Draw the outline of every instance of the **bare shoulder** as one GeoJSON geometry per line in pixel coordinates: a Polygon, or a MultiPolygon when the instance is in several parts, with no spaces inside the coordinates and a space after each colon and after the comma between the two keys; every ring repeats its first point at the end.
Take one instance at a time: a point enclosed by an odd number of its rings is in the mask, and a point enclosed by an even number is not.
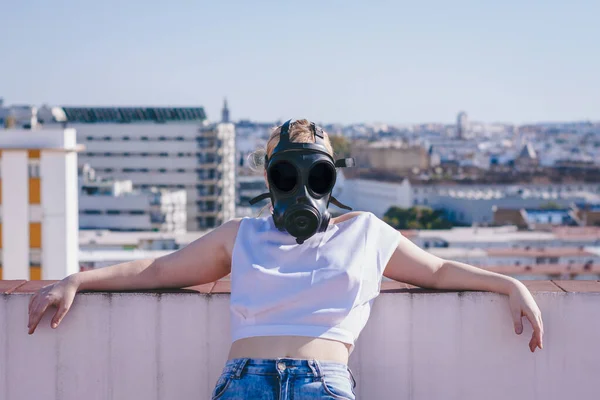
{"type": "Polygon", "coordinates": [[[233,234],[234,236],[237,235],[238,230],[242,220],[242,218],[233,218],[226,222],[221,225],[218,229],[222,231],[224,235],[229,235],[233,234]]]}
{"type": "Polygon", "coordinates": [[[370,212],[362,211],[352,211],[347,213],[346,213],[332,219],[332,223],[335,224],[343,222],[359,216],[364,215],[369,216],[370,212]]]}
{"type": "Polygon", "coordinates": [[[219,237],[219,241],[222,243],[226,250],[229,255],[233,254],[233,250],[239,229],[242,219],[243,218],[234,218],[224,223],[216,229],[219,237]]]}
{"type": "Polygon", "coordinates": [[[211,229],[191,243],[190,246],[197,249],[212,248],[213,250],[219,248],[228,250],[233,248],[241,222],[241,218],[237,218],[228,221],[215,228],[211,229]]]}

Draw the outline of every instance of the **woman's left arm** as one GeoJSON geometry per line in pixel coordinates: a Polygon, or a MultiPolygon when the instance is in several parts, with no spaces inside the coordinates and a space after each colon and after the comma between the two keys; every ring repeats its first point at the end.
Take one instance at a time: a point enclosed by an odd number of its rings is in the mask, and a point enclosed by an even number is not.
{"type": "Polygon", "coordinates": [[[531,352],[535,351],[536,347],[543,348],[543,324],[540,310],[528,289],[518,280],[511,277],[489,271],[466,264],[454,261],[445,260],[425,251],[403,236],[385,269],[384,274],[387,278],[425,288],[456,290],[479,290],[499,293],[507,295],[514,323],[515,332],[520,335],[523,331],[522,320],[523,315],[529,320],[533,328],[533,333],[529,345],[531,352]]]}

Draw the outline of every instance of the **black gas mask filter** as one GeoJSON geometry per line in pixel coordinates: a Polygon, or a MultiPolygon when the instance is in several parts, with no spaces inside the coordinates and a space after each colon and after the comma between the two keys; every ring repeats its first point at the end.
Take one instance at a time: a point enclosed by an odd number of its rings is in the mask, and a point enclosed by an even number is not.
{"type": "Polygon", "coordinates": [[[336,181],[336,168],[354,166],[354,160],[350,158],[334,160],[327,150],[322,129],[313,123],[310,124],[314,135],[314,143],[303,143],[291,142],[289,136],[289,129],[293,121],[289,120],[281,126],[280,139],[270,158],[265,154],[265,167],[270,191],[254,198],[249,202],[252,205],[266,198],[270,198],[273,205],[273,218],[275,226],[281,231],[286,231],[295,238],[299,245],[318,232],[324,232],[328,227],[331,216],[328,210],[329,202],[343,209],[351,210],[351,208],[342,204],[332,196],[332,191],[336,181]]]}

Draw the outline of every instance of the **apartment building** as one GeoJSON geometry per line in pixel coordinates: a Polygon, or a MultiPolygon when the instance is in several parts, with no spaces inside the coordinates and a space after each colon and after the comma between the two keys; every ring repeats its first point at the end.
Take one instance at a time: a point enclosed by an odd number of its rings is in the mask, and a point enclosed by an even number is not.
{"type": "Polygon", "coordinates": [[[88,164],[104,177],[120,180],[131,180],[136,191],[154,188],[171,190],[185,190],[187,198],[187,229],[191,231],[217,226],[235,214],[235,175],[233,171],[235,164],[235,126],[230,123],[208,124],[202,107],[55,107],[50,110],[39,110],[38,117],[45,124],[60,124],[77,129],[78,142],[87,148],[79,156],[79,167],[88,164]]]}
{"type": "Polygon", "coordinates": [[[186,212],[186,192],[182,190],[159,189],[154,187],[146,190],[139,190],[133,189],[132,180],[121,180],[107,179],[96,176],[94,170],[86,164],[81,172],[79,179],[79,223],[80,229],[93,230],[130,231],[186,232],[187,217],[186,212]]]}
{"type": "Polygon", "coordinates": [[[79,271],[78,256],[78,225],[77,152],[83,149],[76,143],[76,132],[72,129],[38,130],[8,129],[0,131],[0,214],[1,218],[0,243],[2,265],[0,272],[0,279],[61,279],[70,274],[79,271]]]}

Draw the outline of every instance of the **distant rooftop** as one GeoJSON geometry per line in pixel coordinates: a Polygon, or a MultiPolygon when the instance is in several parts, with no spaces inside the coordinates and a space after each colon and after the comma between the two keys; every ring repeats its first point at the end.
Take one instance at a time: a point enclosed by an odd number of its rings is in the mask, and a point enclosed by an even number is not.
{"type": "Polygon", "coordinates": [[[488,256],[499,257],[557,257],[596,256],[594,252],[589,251],[585,248],[571,248],[565,247],[561,248],[545,247],[540,248],[520,249],[507,248],[491,249],[486,250],[488,256]]]}
{"type": "Polygon", "coordinates": [[[446,230],[419,230],[413,237],[417,237],[423,239],[439,239],[447,242],[456,244],[465,243],[507,243],[540,242],[551,242],[556,240],[569,241],[595,241],[600,242],[600,228],[588,227],[562,227],[556,228],[551,231],[521,231],[515,226],[504,226],[502,227],[456,227],[446,230]]]}
{"type": "Polygon", "coordinates": [[[509,226],[507,227],[458,227],[446,230],[420,230],[417,236],[421,238],[439,239],[454,243],[467,242],[506,242],[539,241],[550,241],[554,239],[555,235],[549,232],[535,231],[518,231],[516,227],[509,226]]]}
{"type": "Polygon", "coordinates": [[[537,154],[531,143],[527,143],[522,149],[520,153],[517,158],[526,159],[538,159],[537,154]]]}
{"type": "Polygon", "coordinates": [[[179,233],[155,232],[146,231],[142,232],[126,232],[102,230],[79,230],[79,246],[132,246],[137,245],[141,241],[173,240],[180,245],[186,245],[208,233],[208,231],[190,231],[179,233]]]}
{"type": "Polygon", "coordinates": [[[157,123],[176,121],[203,121],[207,118],[203,107],[62,107],[66,118],[66,122],[89,123],[121,123],[144,122],[159,122],[157,123]]]}

